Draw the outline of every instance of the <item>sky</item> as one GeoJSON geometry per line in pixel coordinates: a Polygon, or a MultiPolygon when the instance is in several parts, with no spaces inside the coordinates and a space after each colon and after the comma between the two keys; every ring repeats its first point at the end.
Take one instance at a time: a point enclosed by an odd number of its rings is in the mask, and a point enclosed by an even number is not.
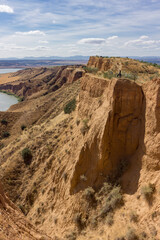
{"type": "Polygon", "coordinates": [[[20,58],[32,56],[37,57],[60,56],[69,56],[80,55],[89,56],[93,55],[108,56],[160,56],[160,0],[71,0],[13,0],[0,0],[0,58],[16,57],[20,58]]]}

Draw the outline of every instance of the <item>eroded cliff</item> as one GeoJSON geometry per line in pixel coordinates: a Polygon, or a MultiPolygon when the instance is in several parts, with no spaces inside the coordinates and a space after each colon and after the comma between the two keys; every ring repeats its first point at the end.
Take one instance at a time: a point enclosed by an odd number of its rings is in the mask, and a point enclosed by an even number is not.
{"type": "MultiPolygon", "coordinates": [[[[13,124],[10,116],[8,119],[8,130],[12,133],[8,139],[0,139],[4,146],[1,150],[1,177],[5,190],[13,202],[20,206],[27,218],[39,229],[45,231],[52,239],[123,239],[128,240],[130,236],[135,239],[158,239],[160,232],[160,228],[158,223],[160,211],[159,205],[160,163],[160,79],[154,75],[159,69],[144,64],[129,60],[118,58],[107,59],[94,57],[89,59],[88,68],[98,68],[97,74],[87,73],[87,69],[79,69],[62,68],[49,75],[48,85],[44,83],[47,78],[43,78],[43,73],[36,77],[34,72],[35,85],[41,84],[45,87],[26,94],[25,101],[11,107],[8,112],[2,114],[1,118],[17,113],[13,124]],[[104,78],[101,72],[111,70],[116,75],[120,68],[124,67],[133,71],[133,66],[138,67],[138,80],[121,77],[104,78]],[[31,150],[32,156],[30,164],[26,165],[22,156],[22,151],[25,147],[31,150]],[[69,114],[64,114],[64,106],[76,98],[76,109],[69,114]],[[26,124],[26,129],[22,131],[21,125],[26,124]],[[153,80],[149,79],[152,74],[153,80]]],[[[16,73],[23,76],[23,81],[32,86],[25,72],[16,73]]],[[[19,83],[14,81],[13,85],[19,83]]],[[[2,130],[6,126],[1,126],[2,130]]]]}

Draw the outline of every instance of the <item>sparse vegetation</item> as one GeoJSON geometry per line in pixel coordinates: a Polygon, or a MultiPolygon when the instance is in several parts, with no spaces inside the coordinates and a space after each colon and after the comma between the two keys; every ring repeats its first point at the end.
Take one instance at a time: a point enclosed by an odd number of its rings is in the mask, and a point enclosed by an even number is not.
{"type": "Polygon", "coordinates": [[[66,114],[70,114],[71,112],[75,110],[76,106],[76,99],[75,98],[73,99],[65,105],[64,109],[64,113],[66,114]]]}
{"type": "Polygon", "coordinates": [[[134,223],[138,222],[138,214],[134,213],[136,212],[131,212],[130,215],[130,221],[132,222],[136,222],[134,223]]]}
{"type": "Polygon", "coordinates": [[[137,234],[136,235],[136,230],[132,228],[129,228],[126,234],[125,239],[128,240],[138,240],[139,238],[137,234]]]}
{"type": "Polygon", "coordinates": [[[120,237],[117,237],[113,240],[126,240],[124,236],[118,236],[120,237]]]}
{"type": "Polygon", "coordinates": [[[94,228],[96,227],[98,223],[97,218],[97,216],[93,216],[90,221],[91,227],[94,228]]]}
{"type": "Polygon", "coordinates": [[[35,199],[35,193],[38,193],[36,192],[34,193],[33,191],[32,193],[28,193],[26,197],[26,200],[29,204],[31,207],[34,203],[35,199]]]}
{"type": "Polygon", "coordinates": [[[150,66],[157,67],[155,68],[160,68],[160,65],[156,63],[147,62],[142,60],[136,60],[142,63],[144,63],[150,66]]]}
{"type": "Polygon", "coordinates": [[[24,162],[26,165],[30,165],[31,161],[32,161],[32,157],[33,157],[30,149],[28,148],[24,148],[22,151],[22,155],[24,162]]]}
{"type": "Polygon", "coordinates": [[[107,215],[106,222],[108,226],[112,226],[114,222],[113,216],[114,217],[113,213],[110,213],[107,215]]]}
{"type": "Polygon", "coordinates": [[[24,215],[26,214],[25,207],[23,205],[19,205],[20,210],[21,210],[24,215]]]}
{"type": "Polygon", "coordinates": [[[138,77],[138,74],[135,72],[134,74],[133,72],[131,73],[122,72],[122,77],[132,80],[136,81],[138,77]]]}
{"type": "Polygon", "coordinates": [[[3,132],[2,135],[3,138],[8,138],[10,135],[10,133],[8,132],[3,132]]]}
{"type": "Polygon", "coordinates": [[[0,151],[4,146],[4,144],[2,142],[0,145],[0,151]]]}
{"type": "Polygon", "coordinates": [[[76,240],[77,239],[77,235],[76,232],[72,232],[68,234],[66,234],[65,238],[69,240],[76,240]]]}
{"type": "Polygon", "coordinates": [[[88,119],[84,119],[83,122],[83,126],[81,128],[81,132],[84,136],[86,133],[89,129],[88,122],[89,120],[88,119]]]}
{"type": "Polygon", "coordinates": [[[141,189],[141,193],[145,198],[147,200],[151,199],[152,196],[155,190],[155,188],[154,184],[149,183],[149,184],[142,187],[141,189]]]}
{"type": "Polygon", "coordinates": [[[82,213],[79,213],[75,215],[73,220],[74,220],[75,223],[79,231],[81,231],[85,226],[85,222],[83,218],[82,217],[82,213]]]}
{"type": "Polygon", "coordinates": [[[150,75],[150,80],[152,80],[160,77],[160,74],[159,73],[155,73],[154,75],[153,73],[151,77],[150,75]]]}
{"type": "Polygon", "coordinates": [[[114,72],[110,70],[108,71],[103,73],[103,77],[105,78],[112,79],[113,77],[117,77],[117,74],[113,73],[114,72]]]}
{"type": "Polygon", "coordinates": [[[141,239],[147,239],[147,236],[146,231],[145,233],[144,231],[140,233],[141,238],[139,239],[143,238],[141,239]]]}
{"type": "Polygon", "coordinates": [[[89,187],[85,189],[83,193],[83,196],[87,201],[92,203],[95,202],[95,190],[91,187],[89,187]]]}
{"type": "Polygon", "coordinates": [[[87,177],[85,175],[81,175],[80,178],[81,181],[87,181],[87,177]]]}
{"type": "Polygon", "coordinates": [[[121,187],[119,186],[114,186],[110,192],[109,192],[105,201],[103,205],[102,204],[102,209],[100,213],[101,218],[102,217],[105,217],[109,212],[113,212],[116,208],[120,207],[123,203],[123,196],[121,192],[121,187]]]}
{"type": "Polygon", "coordinates": [[[110,183],[106,182],[105,181],[102,187],[99,192],[100,197],[101,195],[105,196],[108,195],[112,188],[112,185],[110,183]]]}
{"type": "Polygon", "coordinates": [[[96,74],[98,71],[98,69],[97,68],[93,68],[85,66],[82,68],[88,73],[96,74]]]}
{"type": "Polygon", "coordinates": [[[63,176],[64,181],[66,182],[68,175],[67,173],[64,173],[63,176]]]}

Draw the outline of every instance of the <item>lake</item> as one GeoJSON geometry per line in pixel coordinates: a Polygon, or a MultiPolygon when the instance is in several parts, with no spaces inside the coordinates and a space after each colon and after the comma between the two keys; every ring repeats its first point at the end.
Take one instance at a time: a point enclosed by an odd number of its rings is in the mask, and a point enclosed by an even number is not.
{"type": "Polygon", "coordinates": [[[15,72],[23,69],[16,68],[18,69],[13,68],[11,69],[0,69],[0,74],[6,73],[10,73],[15,72]]]}
{"type": "MultiPolygon", "coordinates": [[[[18,99],[15,97],[11,95],[6,95],[8,94],[2,93],[0,91],[0,111],[5,111],[12,105],[18,103],[18,99]]],[[[19,70],[22,70],[20,69],[0,69],[0,74],[6,73],[15,72],[19,70]]]]}
{"type": "Polygon", "coordinates": [[[8,94],[2,93],[0,91],[0,111],[5,111],[12,105],[18,103],[18,99],[15,97],[11,95],[6,95],[8,94]]]}

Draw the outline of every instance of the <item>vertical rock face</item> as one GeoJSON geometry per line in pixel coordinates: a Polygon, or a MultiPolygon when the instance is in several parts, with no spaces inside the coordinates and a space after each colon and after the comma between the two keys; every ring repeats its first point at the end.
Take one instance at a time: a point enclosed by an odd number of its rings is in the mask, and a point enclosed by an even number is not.
{"type": "Polygon", "coordinates": [[[145,136],[144,141],[146,149],[146,153],[143,160],[144,160],[144,164],[147,168],[149,170],[160,170],[160,79],[156,79],[151,82],[150,82],[143,87],[143,90],[146,97],[146,102],[145,123],[145,136]]]}
{"type": "Polygon", "coordinates": [[[104,180],[108,176],[116,171],[121,161],[125,161],[133,155],[138,148],[141,131],[142,117],[143,93],[141,87],[131,81],[123,79],[115,79],[110,82],[104,79],[92,78],[92,80],[86,75],[82,81],[82,90],[80,96],[79,112],[80,116],[90,118],[89,122],[91,127],[90,127],[89,131],[84,138],[85,143],[81,150],[71,182],[71,193],[74,193],[88,186],[98,187],[104,180]],[[85,181],[83,181],[84,175],[85,177],[85,181]]]}
{"type": "Polygon", "coordinates": [[[116,63],[115,65],[115,61],[114,61],[110,58],[106,58],[98,57],[91,56],[89,60],[87,66],[92,68],[96,68],[101,71],[107,71],[113,67],[114,66],[114,69],[115,71],[118,70],[119,66],[120,63],[116,63]],[[112,63],[114,62],[114,64],[112,63]]]}
{"type": "MultiPolygon", "coordinates": [[[[131,156],[136,150],[138,148],[140,135],[141,125],[141,118],[143,95],[140,87],[137,85],[127,80],[122,80],[117,81],[114,88],[113,97],[113,110],[111,116],[111,120],[109,128],[111,130],[112,128],[111,135],[111,142],[110,151],[111,151],[110,155],[110,159],[112,163],[112,167],[115,169],[117,165],[117,161],[125,159],[131,156]]],[[[104,140],[102,140],[102,148],[108,138],[108,137],[104,131],[104,140]]]]}

